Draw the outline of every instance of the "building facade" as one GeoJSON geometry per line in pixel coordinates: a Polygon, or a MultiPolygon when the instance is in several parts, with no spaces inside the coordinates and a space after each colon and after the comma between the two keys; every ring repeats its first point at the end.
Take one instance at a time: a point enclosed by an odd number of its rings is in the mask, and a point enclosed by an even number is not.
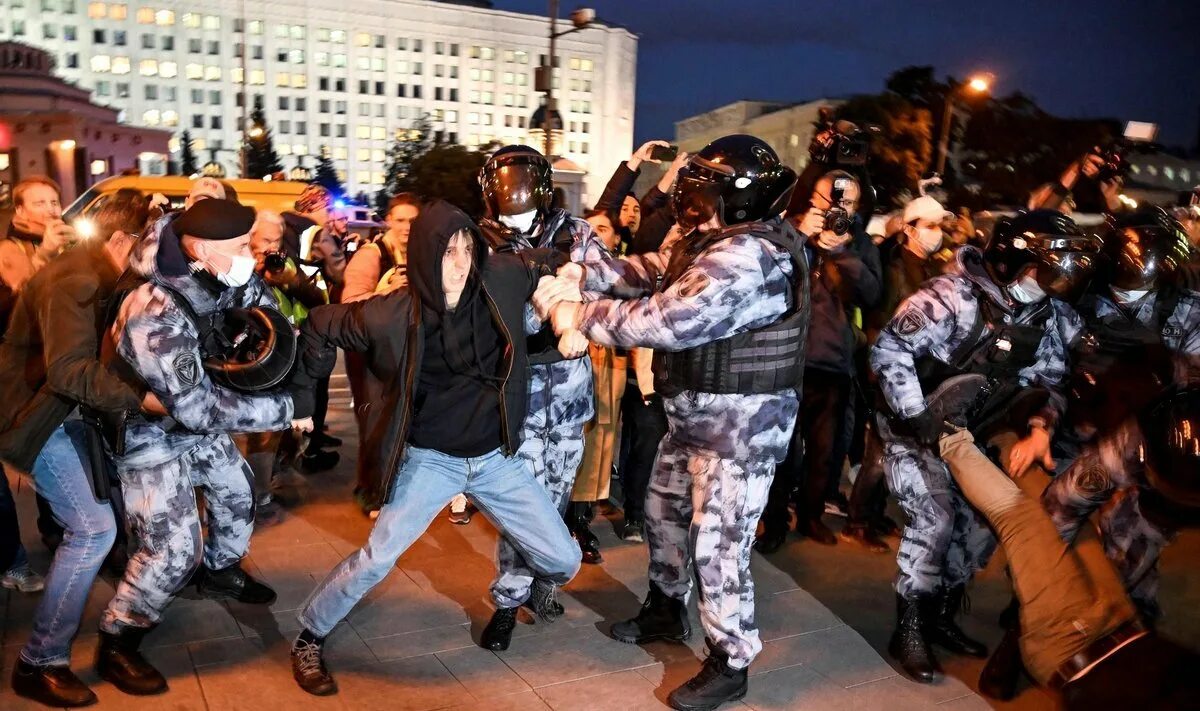
{"type": "MultiPolygon", "coordinates": [[[[431,0],[266,0],[213,0],[199,4],[177,0],[106,2],[79,0],[0,0],[0,40],[14,39],[46,49],[55,57],[59,76],[89,91],[96,102],[113,106],[130,125],[165,128],[177,136],[171,147],[177,159],[178,136],[187,129],[200,162],[215,158],[232,176],[239,173],[240,125],[257,95],[262,95],[276,150],[287,170],[300,162],[313,168],[317,154],[327,149],[350,192],[375,192],[383,183],[388,142],[426,113],[442,138],[469,146],[526,141],[542,95],[534,91],[534,72],[548,50],[548,18],[479,6],[431,0]]],[[[637,41],[629,30],[597,24],[559,39],[555,98],[564,123],[562,155],[587,171],[586,189],[592,199],[600,194],[611,167],[631,153],[637,41]]]]}
{"type": "Polygon", "coordinates": [[[67,203],[98,180],[130,170],[151,174],[165,171],[170,133],[162,130],[120,124],[117,110],[91,103],[88,92],[53,76],[53,58],[45,51],[20,43],[0,41],[0,184],[5,192],[23,178],[33,175],[46,175],[58,182],[67,203]]]}
{"type": "Polygon", "coordinates": [[[820,109],[826,106],[836,107],[844,102],[832,99],[820,99],[798,104],[742,100],[675,122],[676,141],[682,151],[693,152],[722,136],[741,133],[755,136],[767,142],[777,153],[783,163],[799,173],[806,167],[810,159],[808,151],[820,109]]]}

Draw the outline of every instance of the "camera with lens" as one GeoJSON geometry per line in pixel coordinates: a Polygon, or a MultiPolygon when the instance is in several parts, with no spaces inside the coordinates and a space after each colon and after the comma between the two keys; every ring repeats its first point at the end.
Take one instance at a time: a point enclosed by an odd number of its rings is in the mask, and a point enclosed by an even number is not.
{"type": "Polygon", "coordinates": [[[1119,177],[1123,178],[1129,170],[1129,164],[1126,157],[1126,153],[1131,146],[1125,141],[1119,141],[1095,152],[1095,154],[1103,161],[1097,172],[1096,178],[1097,182],[1107,182],[1119,177]]]}
{"type": "Polygon", "coordinates": [[[834,120],[834,109],[830,107],[822,107],[819,111],[816,134],[810,144],[809,151],[813,160],[831,167],[846,167],[863,166],[868,162],[870,144],[869,135],[879,131],[879,127],[871,125],[859,125],[846,120],[834,120]]]}
{"type": "Polygon", "coordinates": [[[845,235],[851,230],[853,223],[853,217],[842,205],[846,188],[851,183],[850,179],[843,177],[838,177],[833,180],[830,197],[831,207],[825,211],[823,229],[839,236],[845,235]]]}
{"type": "Polygon", "coordinates": [[[263,260],[263,278],[268,284],[275,286],[286,285],[294,279],[297,273],[295,265],[283,251],[272,251],[265,254],[263,260]]]}

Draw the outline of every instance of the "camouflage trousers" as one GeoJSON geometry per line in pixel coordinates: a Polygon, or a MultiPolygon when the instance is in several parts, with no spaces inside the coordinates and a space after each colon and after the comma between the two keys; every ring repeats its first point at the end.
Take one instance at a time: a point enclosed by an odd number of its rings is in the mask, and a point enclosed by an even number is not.
{"type": "MultiPolygon", "coordinates": [[[[583,423],[541,430],[528,427],[523,429],[523,442],[517,453],[531,471],[536,481],[544,487],[560,515],[564,514],[572,492],[576,475],[583,457],[584,446],[583,423]]],[[[491,586],[491,595],[497,607],[509,608],[519,606],[528,599],[534,576],[533,570],[510,541],[502,536],[498,541],[497,558],[498,573],[491,586]]]]}
{"type": "Polygon", "coordinates": [[[149,627],[159,623],[168,604],[187,583],[202,560],[209,569],[222,569],[237,563],[247,551],[254,523],[253,475],[228,434],[203,437],[201,443],[172,460],[153,467],[117,467],[129,528],[140,546],[131,557],[115,595],[102,615],[101,628],[114,634],[124,627],[149,627]],[[209,537],[203,540],[194,487],[203,489],[209,537]]]}
{"type": "Polygon", "coordinates": [[[884,441],[884,470],[889,487],[908,517],[897,555],[899,571],[895,583],[896,593],[909,598],[967,584],[987,563],[998,544],[995,537],[980,515],[970,506],[954,483],[945,463],[935,452],[893,432],[883,416],[879,416],[880,434],[884,441]]]}
{"type": "Polygon", "coordinates": [[[671,432],[662,440],[648,489],[645,507],[645,530],[650,552],[649,579],[671,598],[686,601],[691,593],[694,573],[699,582],[699,606],[701,621],[707,638],[729,656],[729,664],[737,669],[747,667],[762,649],[754,614],[754,586],[750,571],[750,559],[757,525],[767,501],[776,465],[775,459],[724,459],[704,450],[679,444],[671,432]]]}

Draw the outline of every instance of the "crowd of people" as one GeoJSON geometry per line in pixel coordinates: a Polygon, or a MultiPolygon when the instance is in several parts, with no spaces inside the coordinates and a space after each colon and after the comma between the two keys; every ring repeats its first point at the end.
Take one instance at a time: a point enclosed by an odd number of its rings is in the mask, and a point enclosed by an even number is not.
{"type": "Polygon", "coordinates": [[[492,613],[479,642],[492,651],[508,650],[521,607],[545,623],[565,614],[556,590],[603,556],[592,521],[620,507],[622,539],[649,545],[649,593],[640,611],[610,629],[621,642],[685,641],[693,634],[686,607],[695,585],[708,654],[697,674],[669,695],[674,709],[712,709],[746,695],[749,668],[761,650],[749,562],[753,551],[773,556],[794,532],[818,545],[854,545],[896,557],[896,625],[888,649],[906,675],[926,684],[942,674],[935,652],[989,656],[957,623],[970,583],[999,544],[1005,549],[1014,596],[1001,620],[1008,631],[984,668],[981,691],[1011,699],[1025,670],[1037,683],[1060,691],[1068,708],[1111,708],[1115,700],[1165,709],[1196,708],[1195,654],[1158,636],[1158,554],[1177,532],[1200,521],[1200,293],[1195,276],[1200,207],[1126,209],[1092,152],[986,228],[923,189],[870,234],[874,197],[867,170],[814,159],[798,174],[757,137],[732,134],[691,155],[651,140],[619,166],[593,208],[576,217],[557,204],[548,159],[529,146],[505,146],[489,156],[478,178],[486,214],[475,220],[451,204],[406,193],[391,197],[378,236],[357,238],[327,190],[313,185],[283,214],[242,206],[227,183],[197,178],[182,210],[132,189],[115,192],[92,217],[96,236],[83,240],[63,220],[57,185],[45,178],[28,178],[14,189],[15,216],[0,247],[0,400],[0,461],[34,483],[42,539],[55,555],[45,579],[32,568],[22,544],[7,476],[0,477],[0,585],[43,597],[11,678],[15,693],[57,708],[87,705],[97,697],[68,667],[91,584],[106,565],[120,580],[101,618],[96,665],[100,677],[130,695],[161,694],[169,684],[139,647],[188,584],[205,597],[269,606],[276,592],[241,567],[255,528],[276,525],[302,497],[305,476],[336,467],[343,442],[325,429],[330,377],[341,358],[352,392],[357,439],[354,501],[375,522],[367,540],[329,573],[305,603],[290,657],[295,682],[315,696],[337,693],[324,653],[327,637],[444,509],[456,525],[481,512],[500,530],[492,613]],[[1075,222],[1073,192],[1089,184],[1105,199],[1104,221],[1086,229],[1075,222]],[[640,198],[632,192],[644,165],[667,162],[661,180],[640,198]]]}

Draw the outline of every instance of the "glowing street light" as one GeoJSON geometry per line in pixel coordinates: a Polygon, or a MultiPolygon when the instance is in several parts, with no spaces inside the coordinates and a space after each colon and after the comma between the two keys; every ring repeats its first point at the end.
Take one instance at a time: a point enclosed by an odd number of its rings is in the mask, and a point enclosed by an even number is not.
{"type": "Polygon", "coordinates": [[[262,136],[264,133],[262,126],[255,124],[249,129],[248,134],[250,138],[254,138],[256,139],[262,136]]]}
{"type": "Polygon", "coordinates": [[[990,92],[991,86],[994,79],[994,75],[987,73],[973,75],[968,82],[967,86],[973,93],[980,94],[985,94],[990,92]]]}
{"type": "Polygon", "coordinates": [[[972,75],[965,84],[950,88],[946,93],[944,110],[937,156],[936,171],[939,175],[944,174],[947,156],[949,152],[950,130],[954,113],[954,100],[957,95],[969,92],[978,95],[990,94],[995,78],[992,73],[981,72],[972,75]]]}

